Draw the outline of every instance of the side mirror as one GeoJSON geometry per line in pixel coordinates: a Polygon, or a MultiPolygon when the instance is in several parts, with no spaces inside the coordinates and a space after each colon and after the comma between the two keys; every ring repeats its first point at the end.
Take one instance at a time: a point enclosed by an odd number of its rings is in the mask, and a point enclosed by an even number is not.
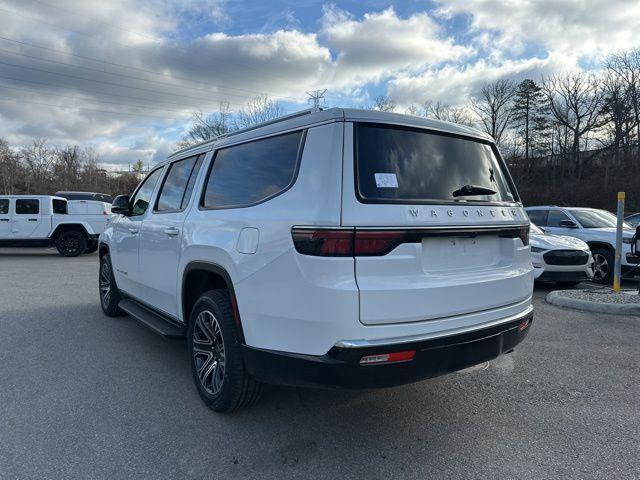
{"type": "Polygon", "coordinates": [[[559,225],[563,228],[578,228],[578,226],[574,221],[570,220],[561,220],[559,225]]]}
{"type": "Polygon", "coordinates": [[[111,208],[111,213],[117,214],[128,215],[130,212],[130,197],[127,195],[117,195],[113,201],[111,208]]]}

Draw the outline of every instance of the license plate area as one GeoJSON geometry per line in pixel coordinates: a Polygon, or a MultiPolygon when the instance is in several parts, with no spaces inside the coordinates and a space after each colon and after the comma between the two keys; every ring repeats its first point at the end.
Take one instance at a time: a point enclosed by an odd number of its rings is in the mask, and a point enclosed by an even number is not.
{"type": "Polygon", "coordinates": [[[490,235],[469,237],[457,236],[428,238],[423,238],[421,249],[422,265],[425,272],[440,273],[451,271],[482,269],[499,265],[501,261],[501,237],[490,235]]]}

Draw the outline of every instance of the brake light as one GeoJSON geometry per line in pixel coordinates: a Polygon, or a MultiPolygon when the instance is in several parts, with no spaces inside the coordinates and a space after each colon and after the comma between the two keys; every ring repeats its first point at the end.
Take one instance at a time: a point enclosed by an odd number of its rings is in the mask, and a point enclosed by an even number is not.
{"type": "Polygon", "coordinates": [[[393,250],[397,246],[407,240],[407,232],[403,231],[356,231],[354,249],[356,256],[380,256],[385,255],[393,250]]]}
{"type": "Polygon", "coordinates": [[[527,226],[526,227],[522,227],[518,229],[519,238],[522,240],[524,246],[530,245],[529,244],[529,234],[530,228],[531,227],[527,226]]]}
{"type": "Polygon", "coordinates": [[[318,229],[294,228],[292,231],[293,242],[297,251],[302,254],[316,256],[327,256],[340,257],[353,256],[353,251],[354,233],[353,229],[318,229]]]}
{"type": "Polygon", "coordinates": [[[315,256],[333,256],[337,257],[356,256],[382,256],[387,254],[400,244],[408,240],[408,232],[400,230],[388,231],[380,230],[376,231],[368,230],[340,229],[320,228],[316,229],[310,228],[293,228],[292,235],[295,247],[299,253],[315,256]]]}
{"type": "Polygon", "coordinates": [[[371,355],[363,356],[360,361],[360,365],[374,365],[394,363],[404,362],[413,360],[415,355],[416,351],[404,351],[402,352],[397,352],[382,354],[371,355]]]}

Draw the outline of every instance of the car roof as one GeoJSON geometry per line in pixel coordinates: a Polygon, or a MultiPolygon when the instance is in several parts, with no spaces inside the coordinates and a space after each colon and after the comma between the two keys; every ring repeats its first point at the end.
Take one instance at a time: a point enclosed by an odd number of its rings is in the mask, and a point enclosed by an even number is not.
{"type": "Polygon", "coordinates": [[[417,127],[445,133],[450,133],[486,141],[493,142],[490,136],[474,128],[438,120],[408,115],[371,110],[335,108],[327,109],[309,109],[301,111],[226,134],[175,152],[164,161],[158,164],[158,166],[177,159],[210,151],[215,148],[219,148],[260,138],[312,126],[341,121],[365,122],[417,127]]]}
{"type": "Polygon", "coordinates": [[[53,195],[34,195],[25,194],[21,195],[0,195],[0,198],[6,198],[21,199],[19,198],[28,199],[47,199],[47,198],[60,200],[67,201],[65,198],[53,195]]]}

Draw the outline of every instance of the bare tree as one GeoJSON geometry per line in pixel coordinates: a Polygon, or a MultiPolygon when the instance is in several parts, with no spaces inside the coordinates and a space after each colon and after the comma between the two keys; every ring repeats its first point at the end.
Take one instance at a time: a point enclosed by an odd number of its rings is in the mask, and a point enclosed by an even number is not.
{"type": "Polygon", "coordinates": [[[640,157],[640,49],[635,49],[614,53],[606,60],[605,65],[606,69],[615,74],[628,90],[630,106],[632,110],[635,125],[638,154],[640,157]]]}
{"type": "Polygon", "coordinates": [[[510,123],[513,111],[511,107],[515,93],[515,86],[513,81],[502,79],[486,85],[482,88],[479,95],[471,100],[471,107],[480,120],[483,128],[499,145],[502,141],[504,133],[510,123]]]}
{"type": "Polygon", "coordinates": [[[376,110],[384,112],[394,112],[397,106],[395,102],[393,102],[388,96],[380,95],[375,98],[374,102],[375,103],[371,106],[367,108],[371,110],[376,110]]]}
{"type": "Polygon", "coordinates": [[[48,188],[47,181],[50,177],[49,173],[54,163],[55,159],[54,152],[47,145],[47,139],[38,138],[33,140],[31,146],[23,148],[19,153],[24,162],[27,170],[26,187],[29,192],[32,188],[34,192],[44,191],[48,188]]]}
{"type": "Polygon", "coordinates": [[[178,147],[182,148],[226,134],[235,128],[232,117],[229,104],[226,102],[220,102],[218,111],[206,116],[201,112],[197,112],[193,114],[193,123],[178,143],[178,147]]]}
{"type": "Polygon", "coordinates": [[[6,195],[13,193],[15,187],[22,176],[22,167],[19,161],[18,155],[10,149],[8,142],[0,137],[0,188],[2,189],[2,193],[6,195]]]}
{"type": "Polygon", "coordinates": [[[619,159],[621,149],[631,145],[633,131],[637,128],[637,124],[635,120],[635,113],[632,106],[633,100],[633,94],[624,81],[614,72],[607,70],[603,73],[602,82],[602,86],[604,93],[602,110],[604,127],[603,131],[606,136],[605,141],[609,145],[614,149],[616,162],[617,163],[619,159]]]}
{"type": "Polygon", "coordinates": [[[571,149],[574,159],[577,159],[580,151],[580,140],[587,134],[602,125],[601,107],[603,103],[604,93],[598,81],[594,75],[576,71],[571,71],[565,73],[548,77],[542,87],[546,97],[551,116],[557,125],[566,129],[571,138],[571,149]]]}
{"type": "Polygon", "coordinates": [[[265,95],[257,96],[249,100],[244,108],[239,111],[234,125],[238,128],[244,128],[259,123],[265,122],[283,116],[286,112],[278,102],[271,99],[265,95]]]}
{"type": "Polygon", "coordinates": [[[426,117],[458,124],[469,126],[474,126],[474,121],[470,114],[469,110],[465,107],[455,106],[440,102],[427,101],[423,104],[424,114],[426,117]]]}

